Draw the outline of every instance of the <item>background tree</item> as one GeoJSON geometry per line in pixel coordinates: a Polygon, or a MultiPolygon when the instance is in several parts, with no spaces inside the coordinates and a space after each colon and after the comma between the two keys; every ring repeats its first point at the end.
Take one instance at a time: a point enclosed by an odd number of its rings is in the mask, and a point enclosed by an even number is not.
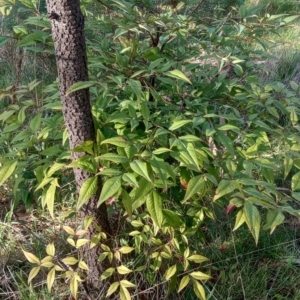
{"type": "MultiPolygon", "coordinates": [[[[84,18],[81,12],[79,0],[65,0],[61,1],[49,0],[47,3],[47,7],[52,26],[52,36],[54,43],[59,82],[60,93],[62,104],[64,118],[68,133],[71,150],[87,141],[95,141],[95,132],[91,110],[89,90],[88,88],[73,92],[67,96],[68,89],[75,83],[82,81],[88,81],[88,76],[87,61],[84,28],[84,18]]],[[[107,234],[111,233],[105,202],[98,209],[97,204],[101,188],[101,181],[98,179],[98,188],[96,193],[90,198],[88,202],[81,207],[81,217],[94,216],[94,223],[100,226],[107,234]]],[[[101,264],[98,263],[98,258],[100,254],[100,247],[94,247],[93,249],[84,251],[84,257],[89,266],[88,279],[89,284],[94,288],[98,287],[100,283],[99,278],[101,274],[101,264]]],[[[90,173],[78,168],[74,168],[75,177],[78,193],[84,182],[90,177],[90,173]]],[[[85,154],[81,152],[73,152],[72,158],[76,160],[85,154]]],[[[95,233],[95,226],[90,226],[88,237],[92,238],[95,233]]]]}

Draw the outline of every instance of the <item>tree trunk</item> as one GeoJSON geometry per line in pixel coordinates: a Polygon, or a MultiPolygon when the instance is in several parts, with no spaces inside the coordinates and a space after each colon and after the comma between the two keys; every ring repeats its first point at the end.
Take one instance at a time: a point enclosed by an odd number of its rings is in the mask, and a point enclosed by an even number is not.
{"type": "MultiPolygon", "coordinates": [[[[66,96],[66,92],[70,86],[79,81],[88,81],[88,76],[87,61],[84,30],[84,18],[81,12],[79,0],[47,0],[47,9],[52,25],[52,35],[54,43],[58,73],[60,91],[64,120],[68,131],[71,149],[84,142],[90,140],[95,141],[95,133],[91,110],[89,90],[85,89],[71,93],[70,95],[66,96]]],[[[101,183],[99,183],[98,191],[96,195],[89,199],[88,203],[81,208],[81,217],[94,216],[95,221],[88,234],[90,239],[95,233],[95,224],[99,225],[109,236],[111,234],[105,202],[97,209],[98,198],[101,190],[101,183]]],[[[84,258],[89,267],[87,284],[93,289],[98,289],[100,286],[99,278],[102,272],[101,266],[98,262],[98,258],[101,251],[100,247],[96,246],[90,250],[87,246],[84,250],[84,258]]],[[[80,169],[74,169],[75,178],[78,192],[83,183],[90,177],[90,174],[80,169]]],[[[73,160],[79,158],[82,153],[73,153],[73,160]]]]}

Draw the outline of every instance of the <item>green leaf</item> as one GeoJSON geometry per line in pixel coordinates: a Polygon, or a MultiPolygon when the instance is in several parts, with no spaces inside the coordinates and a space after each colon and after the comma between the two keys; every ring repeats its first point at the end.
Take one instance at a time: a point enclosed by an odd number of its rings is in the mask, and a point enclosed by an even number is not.
{"type": "Polygon", "coordinates": [[[25,130],[20,132],[12,139],[12,143],[14,143],[21,140],[24,141],[30,137],[31,135],[31,133],[27,131],[26,132],[25,130]]]}
{"type": "Polygon", "coordinates": [[[130,218],[132,217],[132,209],[133,211],[132,204],[132,200],[128,194],[125,190],[122,190],[122,201],[124,206],[127,213],[130,218]]]}
{"type": "Polygon", "coordinates": [[[292,158],[288,156],[285,156],[284,161],[284,179],[286,179],[293,166],[293,162],[294,163],[292,158]]]}
{"type": "Polygon", "coordinates": [[[169,128],[170,132],[171,131],[175,130],[189,123],[191,123],[194,121],[190,120],[180,120],[178,121],[174,121],[172,125],[169,128]]]}
{"type": "Polygon", "coordinates": [[[6,43],[12,39],[12,37],[1,36],[0,39],[0,47],[1,47],[6,44],[6,43]]]}
{"type": "Polygon", "coordinates": [[[183,203],[185,202],[196,194],[196,193],[201,192],[201,195],[205,190],[205,181],[202,175],[198,175],[200,176],[196,176],[190,179],[188,183],[186,192],[184,198],[182,202],[183,203]]]}
{"type": "Polygon", "coordinates": [[[120,147],[126,147],[130,146],[131,143],[124,137],[118,136],[119,137],[115,137],[107,139],[101,142],[101,146],[103,144],[110,144],[120,147]]]}
{"type": "Polygon", "coordinates": [[[263,227],[264,230],[271,229],[271,234],[275,229],[276,227],[284,222],[285,218],[284,214],[279,210],[275,209],[271,210],[268,210],[267,216],[266,218],[266,222],[263,227]]]}
{"type": "Polygon", "coordinates": [[[292,107],[290,111],[290,119],[293,125],[295,126],[298,122],[298,117],[294,107],[292,107]]]}
{"type": "Polygon", "coordinates": [[[151,178],[150,177],[147,169],[147,165],[146,163],[139,160],[134,160],[134,161],[130,163],[130,165],[131,169],[139,175],[143,177],[149,181],[152,182],[151,178]]]}
{"type": "Polygon", "coordinates": [[[236,187],[236,182],[232,180],[222,180],[219,184],[216,190],[216,193],[213,199],[213,201],[215,201],[220,198],[227,194],[228,194],[235,190],[237,186],[236,187]]]}
{"type": "Polygon", "coordinates": [[[234,225],[233,231],[237,230],[246,220],[246,219],[245,215],[244,210],[239,210],[236,216],[235,227],[234,225]]]}
{"type": "Polygon", "coordinates": [[[233,125],[229,124],[225,124],[225,125],[219,127],[216,129],[223,131],[231,130],[235,131],[239,131],[241,130],[237,127],[233,125]]]}
{"type": "Polygon", "coordinates": [[[12,175],[15,170],[17,166],[17,161],[8,161],[3,165],[1,166],[0,173],[0,186],[12,175]]]}
{"type": "Polygon", "coordinates": [[[232,140],[227,136],[222,133],[223,132],[218,131],[217,134],[218,138],[222,144],[226,147],[229,152],[231,156],[235,156],[235,151],[234,149],[232,140]]]}
{"type": "Polygon", "coordinates": [[[134,174],[132,173],[124,173],[122,177],[123,180],[127,182],[131,185],[137,187],[139,187],[138,183],[134,174]]]}
{"type": "Polygon", "coordinates": [[[104,202],[106,201],[115,194],[117,193],[121,186],[122,180],[122,176],[119,176],[111,178],[107,180],[106,180],[102,188],[99,200],[97,206],[98,204],[98,207],[104,202]]]}
{"type": "Polygon", "coordinates": [[[260,227],[261,219],[260,214],[257,208],[251,203],[247,201],[246,201],[244,205],[244,210],[243,208],[245,215],[245,219],[248,227],[255,240],[256,244],[258,243],[259,235],[260,231],[260,227]]]}
{"type": "Polygon", "coordinates": [[[48,148],[47,148],[41,152],[41,155],[50,156],[54,156],[62,152],[62,150],[60,146],[56,145],[48,148]]]}
{"type": "Polygon", "coordinates": [[[102,274],[100,278],[101,281],[106,279],[113,275],[115,271],[115,268],[111,268],[113,267],[106,269],[102,274]]]}
{"type": "Polygon", "coordinates": [[[148,107],[148,103],[145,101],[144,100],[141,104],[141,112],[144,119],[148,121],[150,120],[150,111],[148,107]]]}
{"type": "Polygon", "coordinates": [[[287,23],[286,24],[291,22],[298,18],[300,16],[298,15],[293,15],[295,16],[290,16],[286,18],[283,19],[283,22],[287,23]]]}
{"type": "Polygon", "coordinates": [[[171,150],[167,148],[162,147],[160,148],[159,148],[153,151],[152,153],[155,155],[163,154],[164,153],[172,151],[171,150]]]}
{"type": "Polygon", "coordinates": [[[119,154],[111,153],[106,153],[102,155],[94,158],[97,160],[99,159],[102,160],[106,160],[111,161],[118,164],[121,163],[125,163],[129,162],[129,159],[127,157],[118,155],[119,154]]]}
{"type": "Polygon", "coordinates": [[[135,190],[134,199],[132,200],[136,201],[142,198],[148,194],[149,192],[153,190],[153,185],[148,181],[144,178],[141,178],[138,183],[139,187],[135,190]]]}
{"type": "Polygon", "coordinates": [[[77,202],[77,210],[79,210],[92,196],[96,194],[98,186],[98,178],[97,176],[93,176],[95,177],[88,178],[82,185],[80,189],[79,196],[77,202]]]}
{"type": "Polygon", "coordinates": [[[173,78],[180,79],[190,84],[192,84],[191,82],[184,73],[178,70],[171,70],[173,71],[169,71],[165,73],[165,75],[173,78]]]}
{"type": "Polygon", "coordinates": [[[91,81],[80,81],[75,83],[67,90],[66,95],[67,96],[74,92],[79,90],[86,89],[95,85],[95,82],[91,81]]]}
{"type": "Polygon", "coordinates": [[[294,192],[300,190],[300,172],[296,173],[292,178],[292,182],[291,187],[292,185],[292,191],[294,192]]]}
{"type": "Polygon", "coordinates": [[[142,92],[142,87],[140,81],[135,80],[131,79],[130,78],[127,82],[134,92],[137,97],[137,100],[140,100],[142,92]]]}
{"type": "Polygon", "coordinates": [[[162,200],[160,196],[157,192],[153,190],[152,193],[149,194],[146,200],[146,205],[150,215],[155,224],[159,227],[161,227],[163,220],[162,204],[162,200]]]}
{"type": "Polygon", "coordinates": [[[182,222],[179,215],[172,211],[167,209],[163,209],[162,211],[165,219],[169,226],[170,226],[176,229],[180,228],[180,226],[182,222]]]}
{"type": "Polygon", "coordinates": [[[179,286],[177,293],[178,292],[179,293],[181,291],[187,286],[190,281],[190,279],[189,275],[185,275],[181,280],[179,286]]]}
{"type": "Polygon", "coordinates": [[[50,214],[53,220],[54,218],[54,202],[56,189],[56,185],[52,184],[50,184],[50,185],[46,191],[44,198],[45,196],[44,202],[47,206],[50,214]]]}

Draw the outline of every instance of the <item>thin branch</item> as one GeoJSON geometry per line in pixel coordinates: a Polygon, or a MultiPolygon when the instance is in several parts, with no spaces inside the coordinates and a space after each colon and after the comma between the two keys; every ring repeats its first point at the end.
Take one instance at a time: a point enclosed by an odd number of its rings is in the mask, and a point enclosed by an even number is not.
{"type": "Polygon", "coordinates": [[[190,14],[189,14],[187,19],[189,19],[199,8],[205,1],[206,0],[202,0],[202,1],[198,3],[198,4],[190,14]]]}

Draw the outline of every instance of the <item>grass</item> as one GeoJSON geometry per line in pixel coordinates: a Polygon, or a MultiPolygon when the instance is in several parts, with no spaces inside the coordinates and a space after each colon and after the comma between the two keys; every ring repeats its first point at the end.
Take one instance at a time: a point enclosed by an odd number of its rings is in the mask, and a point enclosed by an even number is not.
{"type": "Polygon", "coordinates": [[[275,230],[272,236],[267,232],[262,230],[258,245],[256,246],[253,239],[248,230],[244,227],[234,232],[230,230],[224,230],[226,224],[233,224],[233,220],[228,219],[223,222],[216,222],[208,231],[213,242],[206,245],[204,249],[204,254],[208,257],[210,257],[212,262],[209,266],[213,279],[206,284],[211,295],[207,298],[212,300],[227,299],[237,300],[242,299],[252,300],[271,299],[300,299],[300,281],[299,266],[296,259],[300,256],[300,249],[299,244],[300,240],[298,232],[299,224],[294,228],[289,222],[275,230]]]}

